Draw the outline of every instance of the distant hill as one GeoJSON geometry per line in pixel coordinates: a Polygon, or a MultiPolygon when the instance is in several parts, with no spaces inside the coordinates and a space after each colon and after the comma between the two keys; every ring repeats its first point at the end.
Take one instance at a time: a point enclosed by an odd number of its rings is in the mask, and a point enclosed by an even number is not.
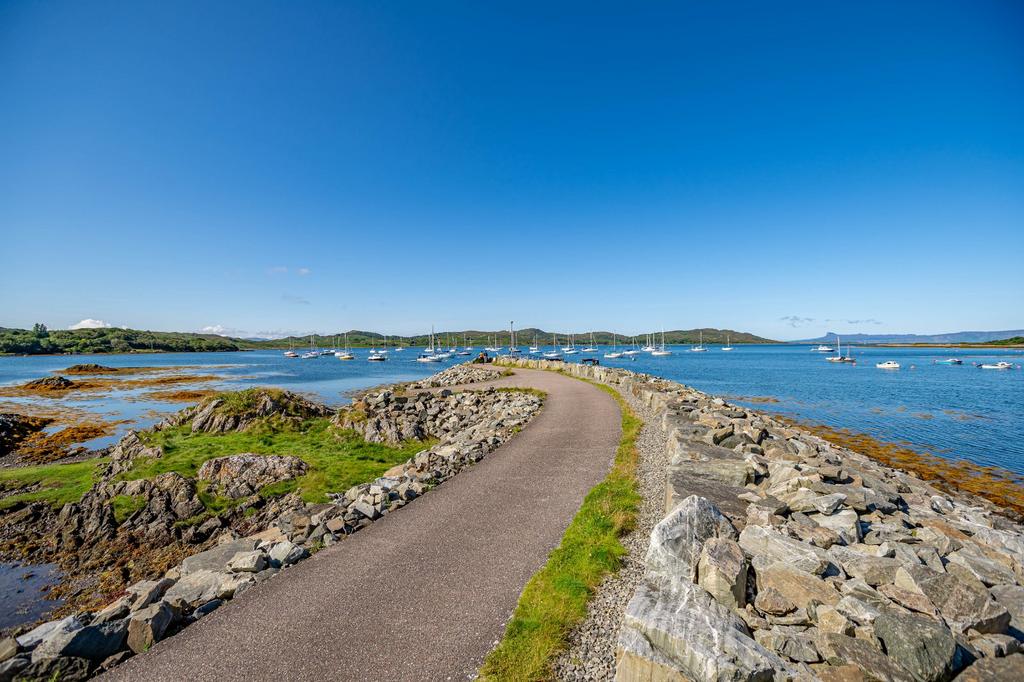
{"type": "Polygon", "coordinates": [[[1002,346],[1024,346],[1024,336],[1014,336],[1014,337],[992,341],[987,342],[983,345],[1002,346]]]}
{"type": "MultiPolygon", "coordinates": [[[[0,354],[91,354],[145,352],[203,352],[269,349],[306,348],[311,344],[311,336],[289,337],[279,339],[235,338],[209,334],[106,328],[70,330],[51,330],[41,327],[33,330],[0,328],[0,354]]],[[[777,342],[743,332],[707,328],[703,329],[665,331],[666,344],[696,344],[702,331],[705,344],[723,344],[727,338],[734,344],[777,342]]],[[[504,347],[509,344],[509,331],[458,330],[437,332],[438,343],[462,346],[465,342],[481,348],[494,342],[504,347]]],[[[386,337],[379,333],[361,330],[349,330],[347,334],[350,347],[381,347],[386,337]]],[[[516,330],[518,345],[527,346],[536,338],[539,344],[550,344],[553,332],[532,328],[516,330]]],[[[334,334],[312,336],[312,344],[319,348],[339,347],[345,343],[345,331],[334,334]]],[[[429,334],[387,338],[388,345],[423,346],[429,342],[429,334]]],[[[594,331],[594,341],[602,345],[612,344],[612,332],[594,331]]],[[[575,334],[577,345],[584,345],[590,341],[590,332],[575,334]]],[[[560,344],[567,343],[568,335],[564,332],[555,332],[560,344]]],[[[616,334],[615,339],[618,344],[630,343],[630,339],[616,334]]],[[[646,333],[631,337],[644,343],[646,333]]],[[[652,333],[654,341],[660,341],[660,332],[652,333]]]]}
{"type": "MultiPolygon", "coordinates": [[[[842,341],[857,344],[958,344],[987,343],[1024,335],[1024,330],[1011,330],[1007,331],[964,331],[951,333],[931,335],[909,334],[840,334],[842,341]]],[[[813,344],[835,342],[836,332],[829,332],[821,337],[792,342],[813,344]]]]}
{"type": "MultiPolygon", "coordinates": [[[[683,344],[698,343],[702,331],[705,344],[716,344],[725,343],[727,339],[734,344],[767,343],[779,343],[749,333],[711,328],[665,331],[665,344],[683,344]]],[[[475,347],[487,346],[495,337],[499,345],[505,346],[509,344],[509,330],[445,330],[436,332],[438,343],[462,346],[464,342],[475,347]]],[[[563,331],[555,332],[534,328],[516,329],[517,343],[522,346],[528,346],[536,339],[540,345],[550,345],[553,334],[557,336],[559,344],[567,343],[568,333],[563,331]]],[[[310,335],[299,337],[290,337],[263,342],[241,342],[247,348],[302,348],[310,345],[310,335]]],[[[351,329],[348,333],[348,344],[352,347],[381,346],[385,338],[380,333],[351,329]]],[[[345,343],[345,331],[336,334],[316,335],[312,336],[312,344],[317,347],[334,347],[345,343]]],[[[423,346],[429,342],[429,334],[411,336],[388,337],[388,345],[423,346]]],[[[611,331],[593,331],[595,344],[610,345],[614,339],[611,331]]],[[[615,334],[616,343],[622,344],[633,338],[642,343],[646,340],[646,332],[632,337],[615,334]]],[[[589,344],[591,331],[575,333],[576,345],[589,344]]],[[[651,333],[653,341],[660,342],[660,331],[651,333]]]]}

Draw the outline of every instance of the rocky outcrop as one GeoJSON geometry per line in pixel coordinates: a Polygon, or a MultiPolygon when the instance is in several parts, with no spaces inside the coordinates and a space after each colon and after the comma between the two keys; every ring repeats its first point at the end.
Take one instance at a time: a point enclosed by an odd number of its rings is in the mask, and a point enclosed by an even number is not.
{"type": "Polygon", "coordinates": [[[298,423],[307,419],[330,416],[332,411],[326,406],[285,390],[254,388],[230,394],[211,397],[194,406],[181,411],[164,422],[161,426],[179,426],[190,423],[192,432],[222,433],[246,430],[256,423],[269,418],[292,423],[298,423]]]}
{"type": "Polygon", "coordinates": [[[497,372],[467,364],[459,364],[445,369],[425,379],[406,385],[412,389],[425,389],[457,386],[493,380],[499,376],[497,372]]]}
{"type": "Polygon", "coordinates": [[[269,456],[250,453],[241,454],[207,460],[197,472],[197,479],[210,483],[215,492],[228,498],[237,499],[255,494],[263,487],[271,484],[296,478],[305,474],[307,470],[306,462],[296,457],[286,456],[269,456]]]}
{"type": "Polygon", "coordinates": [[[515,363],[529,367],[549,367],[617,386],[657,413],[667,437],[666,516],[652,534],[647,579],[631,601],[620,635],[618,679],[864,679],[928,681],[1019,678],[1024,619],[1024,530],[992,505],[972,497],[946,494],[924,481],[768,417],[670,381],[617,369],[528,360],[515,363]],[[721,531],[710,508],[740,532],[721,531]]]}
{"type": "Polygon", "coordinates": [[[22,388],[30,391],[49,392],[60,392],[69,390],[76,387],[77,383],[62,376],[58,376],[46,377],[29,381],[22,385],[22,388]]]}

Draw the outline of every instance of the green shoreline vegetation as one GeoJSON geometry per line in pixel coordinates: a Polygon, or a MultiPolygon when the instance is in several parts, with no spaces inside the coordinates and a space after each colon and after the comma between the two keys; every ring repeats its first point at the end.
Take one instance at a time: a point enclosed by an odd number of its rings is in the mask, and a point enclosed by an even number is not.
{"type": "MultiPolygon", "coordinates": [[[[208,334],[152,331],[114,328],[67,330],[49,330],[44,324],[37,324],[31,329],[0,328],[0,355],[86,354],[152,353],[159,352],[233,352],[251,350],[265,350],[306,349],[311,343],[318,348],[333,348],[344,344],[346,332],[349,346],[355,348],[382,347],[386,337],[379,333],[356,330],[326,335],[299,336],[264,340],[245,339],[208,334]]],[[[777,342],[743,332],[707,328],[703,329],[665,331],[665,341],[669,344],[696,344],[702,332],[705,344],[725,343],[728,338],[733,344],[773,343],[777,342]]],[[[462,345],[464,339],[478,347],[485,345],[490,337],[496,336],[499,344],[508,345],[509,331],[462,330],[437,333],[438,342],[446,342],[449,338],[457,345],[462,345]]],[[[549,343],[553,332],[532,328],[515,330],[521,346],[536,337],[540,343],[549,343]]],[[[429,335],[387,337],[388,345],[405,347],[424,346],[429,342],[429,335]]],[[[612,332],[594,331],[594,341],[603,346],[613,342],[612,332]]],[[[589,332],[575,335],[580,343],[589,342],[589,332]]],[[[614,339],[620,344],[627,343],[629,339],[617,334],[614,339]]],[[[561,343],[568,339],[565,332],[555,332],[561,343]]],[[[643,333],[635,339],[644,341],[643,333]]]]}
{"type": "Polygon", "coordinates": [[[546,563],[526,585],[500,643],[487,657],[480,672],[481,680],[540,680],[549,678],[554,660],[565,647],[567,637],[573,626],[586,616],[588,600],[604,576],[618,570],[626,551],[619,538],[633,528],[641,499],[637,489],[635,474],[639,456],[636,441],[643,424],[622,397],[611,387],[588,381],[611,395],[620,406],[622,434],[612,467],[606,478],[589,492],[565,533],[559,546],[550,554],[546,563]]]}

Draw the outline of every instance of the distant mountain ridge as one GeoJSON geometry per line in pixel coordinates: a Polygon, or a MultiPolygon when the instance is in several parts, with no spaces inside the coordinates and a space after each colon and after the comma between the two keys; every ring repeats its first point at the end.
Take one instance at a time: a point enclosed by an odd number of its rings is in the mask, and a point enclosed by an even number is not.
{"type": "MultiPolygon", "coordinates": [[[[866,344],[877,343],[936,344],[985,343],[1007,339],[1018,336],[1024,336],[1024,330],[1007,330],[1005,331],[964,331],[942,334],[929,335],[911,334],[839,334],[843,342],[866,344]]],[[[836,332],[827,332],[824,336],[792,342],[793,343],[818,343],[835,342],[836,332]]]]}

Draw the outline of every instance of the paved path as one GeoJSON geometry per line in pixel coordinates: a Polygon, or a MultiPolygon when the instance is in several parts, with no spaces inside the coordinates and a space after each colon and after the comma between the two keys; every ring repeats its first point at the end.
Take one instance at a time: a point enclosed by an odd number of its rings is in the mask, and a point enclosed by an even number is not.
{"type": "Polygon", "coordinates": [[[219,680],[288,679],[315,680],[461,680],[473,674],[500,636],[526,582],[543,564],[581,504],[583,497],[609,470],[620,435],[619,410],[612,398],[592,385],[551,372],[517,369],[515,376],[477,385],[529,386],[549,392],[545,407],[520,434],[478,463],[406,507],[248,591],[209,616],[112,671],[106,679],[143,680],[219,680]]]}

